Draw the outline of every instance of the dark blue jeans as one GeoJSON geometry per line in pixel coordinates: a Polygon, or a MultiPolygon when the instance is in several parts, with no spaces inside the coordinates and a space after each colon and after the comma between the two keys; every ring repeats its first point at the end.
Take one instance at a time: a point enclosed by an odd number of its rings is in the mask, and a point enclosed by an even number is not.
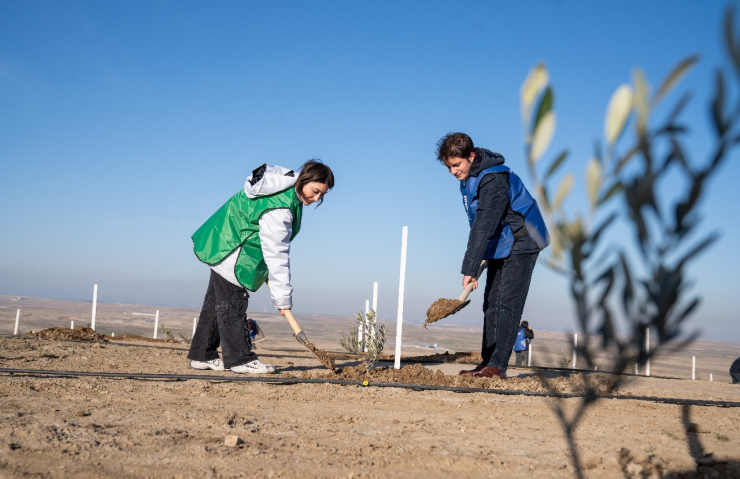
{"type": "Polygon", "coordinates": [[[517,335],[530,284],[532,273],[539,253],[532,254],[513,255],[503,260],[489,260],[487,271],[487,275],[483,308],[484,314],[484,324],[481,354],[483,359],[482,364],[497,368],[502,371],[506,371],[517,335]]]}
{"type": "Polygon", "coordinates": [[[246,289],[231,283],[211,270],[211,275],[196,330],[192,340],[187,358],[191,360],[202,361],[209,361],[219,357],[217,349],[220,343],[222,349],[224,366],[226,369],[247,363],[257,358],[253,351],[247,321],[247,311],[249,294],[246,289]]]}

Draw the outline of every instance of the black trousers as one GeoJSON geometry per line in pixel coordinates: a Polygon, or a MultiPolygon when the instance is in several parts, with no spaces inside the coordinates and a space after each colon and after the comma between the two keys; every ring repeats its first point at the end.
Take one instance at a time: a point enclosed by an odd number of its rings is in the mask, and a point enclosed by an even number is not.
{"type": "Polygon", "coordinates": [[[483,337],[481,353],[483,359],[482,364],[497,368],[502,371],[506,371],[517,335],[530,284],[532,273],[539,253],[532,254],[513,255],[503,260],[489,260],[483,308],[484,312],[484,320],[483,337]]]}
{"type": "Polygon", "coordinates": [[[253,351],[247,321],[247,311],[249,294],[246,289],[231,283],[211,270],[211,275],[196,330],[192,340],[187,358],[191,360],[202,361],[209,361],[219,357],[217,349],[221,345],[224,365],[226,369],[249,362],[257,358],[253,351]]]}

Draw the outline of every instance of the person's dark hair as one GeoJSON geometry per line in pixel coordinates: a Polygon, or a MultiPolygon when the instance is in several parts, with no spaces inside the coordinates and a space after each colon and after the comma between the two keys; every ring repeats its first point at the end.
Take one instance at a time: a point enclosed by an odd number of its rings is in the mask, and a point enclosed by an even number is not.
{"type": "Polygon", "coordinates": [[[529,321],[522,321],[520,327],[528,328],[529,327],[528,322],[529,321]]]}
{"type": "Polygon", "coordinates": [[[440,139],[437,143],[437,158],[441,163],[446,164],[449,159],[454,157],[469,158],[470,154],[474,151],[474,145],[472,140],[467,134],[459,132],[452,133],[449,133],[440,139]]]}
{"type": "MultiPolygon", "coordinates": [[[[312,159],[305,162],[302,166],[295,187],[299,194],[301,194],[304,186],[309,183],[316,182],[327,185],[329,191],[334,187],[334,176],[332,170],[319,159],[312,159]]],[[[316,206],[317,207],[323,202],[323,195],[316,206]]]]}

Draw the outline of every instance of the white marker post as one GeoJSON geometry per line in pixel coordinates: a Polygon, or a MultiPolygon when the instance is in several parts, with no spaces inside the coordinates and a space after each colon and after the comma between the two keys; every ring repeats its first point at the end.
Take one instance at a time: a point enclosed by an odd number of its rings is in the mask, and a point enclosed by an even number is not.
{"type": "Polygon", "coordinates": [[[646,327],[646,350],[648,357],[646,364],[646,371],[645,375],[650,377],[650,361],[649,357],[650,349],[650,331],[648,327],[646,327]]]}
{"type": "Polygon", "coordinates": [[[395,356],[394,369],[400,369],[401,358],[402,338],[403,307],[406,263],[407,249],[408,227],[404,226],[402,230],[402,239],[401,258],[398,303],[397,328],[395,356]]]}
{"type": "Polygon", "coordinates": [[[364,318],[360,325],[358,325],[357,332],[357,338],[358,344],[361,344],[363,340],[364,322],[364,318]]]}
{"type": "MultiPolygon", "coordinates": [[[[378,282],[374,282],[373,289],[372,311],[375,313],[375,318],[376,324],[377,326],[378,317],[377,310],[378,288],[378,282]]],[[[371,339],[375,340],[375,330],[374,330],[372,331],[371,332],[371,339]]]]}
{"type": "Polygon", "coordinates": [[[695,380],[696,378],[696,360],[695,356],[692,356],[692,380],[695,380]]]}
{"type": "Polygon", "coordinates": [[[18,335],[19,322],[20,310],[21,309],[17,309],[16,320],[15,319],[14,335],[18,335]]]}
{"type": "Polygon", "coordinates": [[[115,333],[113,331],[111,334],[111,337],[115,337],[115,333]]]}
{"type": "Polygon", "coordinates": [[[532,351],[532,345],[531,343],[529,344],[528,355],[527,366],[530,367],[531,367],[532,351]]]}
{"type": "Polygon", "coordinates": [[[70,325],[70,329],[72,329],[73,331],[74,327],[74,321],[72,320],[70,325]]]}
{"type": "Polygon", "coordinates": [[[98,285],[96,284],[94,285],[93,300],[92,310],[91,327],[94,332],[96,329],[96,315],[97,305],[98,285]]]}
{"type": "Polygon", "coordinates": [[[193,325],[193,329],[192,336],[194,337],[196,329],[197,323],[197,319],[198,318],[194,317],[193,325]]]}
{"type": "Polygon", "coordinates": [[[378,282],[374,282],[373,287],[373,291],[372,308],[373,310],[376,314],[376,320],[377,318],[377,311],[378,291],[378,282]]]}
{"type": "Polygon", "coordinates": [[[572,364],[572,368],[574,369],[576,368],[577,356],[577,340],[578,334],[576,333],[575,332],[574,337],[573,353],[572,364]]]}
{"type": "Polygon", "coordinates": [[[158,322],[159,316],[159,310],[156,310],[155,316],[154,333],[153,338],[156,339],[157,339],[158,322]]]}
{"type": "Polygon", "coordinates": [[[639,375],[639,365],[636,360],[635,365],[635,375],[639,375]]]}
{"type": "MultiPolygon", "coordinates": [[[[370,310],[370,300],[366,300],[365,307],[365,317],[364,315],[362,326],[363,330],[363,334],[367,335],[369,339],[371,338],[370,333],[368,326],[367,316],[370,310]]],[[[363,347],[363,352],[367,352],[367,341],[364,348],[363,347]]]]}
{"type": "Polygon", "coordinates": [[[711,372],[710,375],[710,382],[713,382],[713,376],[711,372]]]}

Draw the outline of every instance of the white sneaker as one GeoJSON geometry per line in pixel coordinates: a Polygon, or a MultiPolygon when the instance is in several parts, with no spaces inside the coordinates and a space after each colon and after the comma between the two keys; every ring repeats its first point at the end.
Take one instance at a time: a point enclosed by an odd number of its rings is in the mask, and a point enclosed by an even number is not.
{"type": "Polygon", "coordinates": [[[258,359],[252,361],[242,365],[231,367],[230,370],[237,373],[258,374],[273,373],[277,370],[274,366],[268,365],[262,362],[258,359]]]}
{"type": "Polygon", "coordinates": [[[191,360],[189,364],[191,368],[199,370],[204,370],[208,369],[218,371],[224,371],[224,366],[222,360],[219,358],[208,361],[199,361],[191,360]]]}

